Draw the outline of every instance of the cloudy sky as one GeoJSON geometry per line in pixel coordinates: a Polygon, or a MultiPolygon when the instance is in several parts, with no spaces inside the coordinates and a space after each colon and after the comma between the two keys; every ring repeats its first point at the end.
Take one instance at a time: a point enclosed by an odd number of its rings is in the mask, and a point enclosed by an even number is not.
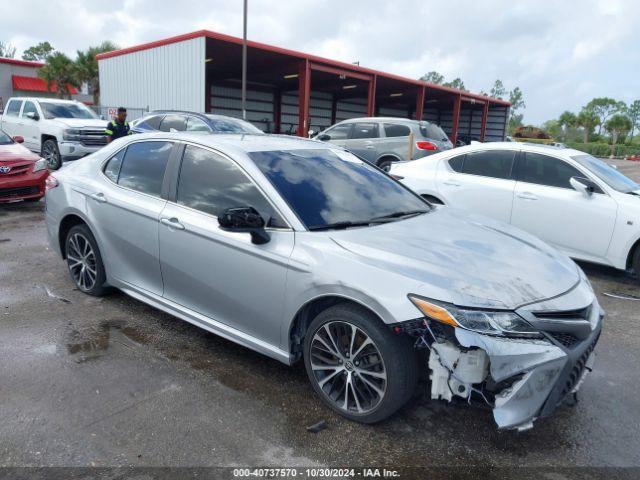
{"type": "MultiPolygon", "coordinates": [[[[361,65],[416,78],[431,70],[439,71],[449,80],[460,76],[470,91],[489,90],[495,79],[500,78],[508,89],[518,86],[525,92],[525,122],[536,124],[558,116],[564,109],[577,110],[595,96],[607,96],[628,102],[640,98],[640,2],[629,0],[591,0],[552,2],[521,0],[443,1],[407,0],[323,0],[303,1],[249,0],[249,39],[350,62],[359,61],[361,65]]],[[[75,51],[108,39],[123,47],[204,28],[238,36],[242,34],[242,0],[63,0],[0,0],[3,10],[12,12],[0,18],[0,39],[18,47],[18,58],[24,49],[46,39],[58,49],[74,55],[75,51]]]]}

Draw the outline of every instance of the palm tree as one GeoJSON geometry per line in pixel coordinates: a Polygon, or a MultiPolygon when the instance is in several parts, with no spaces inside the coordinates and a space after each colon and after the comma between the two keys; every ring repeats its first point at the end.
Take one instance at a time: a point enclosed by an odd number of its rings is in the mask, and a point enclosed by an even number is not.
{"type": "Polygon", "coordinates": [[[61,52],[55,52],[48,57],[44,66],[38,69],[38,76],[46,81],[48,90],[52,92],[52,87],[55,85],[58,97],[63,99],[65,95],[70,99],[71,97],[70,86],[77,87],[79,83],[77,80],[77,74],[74,62],[68,56],[61,52]]]}
{"type": "Polygon", "coordinates": [[[106,41],[96,47],[91,47],[85,51],[77,51],[78,56],[76,61],[77,75],[77,80],[81,83],[85,83],[89,86],[93,96],[93,101],[94,105],[98,105],[100,92],[99,77],[98,63],[96,59],[96,55],[117,49],[118,47],[110,41],[106,41]]]}
{"type": "Polygon", "coordinates": [[[632,123],[630,119],[626,115],[620,114],[615,114],[605,123],[604,128],[611,134],[612,140],[612,146],[616,145],[620,137],[624,135],[630,131],[632,127],[632,123]]]}
{"type": "Polygon", "coordinates": [[[568,128],[576,126],[577,122],[577,117],[574,113],[569,111],[564,111],[558,119],[558,125],[562,128],[563,134],[563,139],[566,140],[568,135],[568,128]]]}
{"type": "Polygon", "coordinates": [[[593,130],[600,122],[600,118],[591,108],[583,107],[583,108],[578,115],[576,125],[583,128],[584,140],[584,144],[588,143],[589,136],[593,130]]]}

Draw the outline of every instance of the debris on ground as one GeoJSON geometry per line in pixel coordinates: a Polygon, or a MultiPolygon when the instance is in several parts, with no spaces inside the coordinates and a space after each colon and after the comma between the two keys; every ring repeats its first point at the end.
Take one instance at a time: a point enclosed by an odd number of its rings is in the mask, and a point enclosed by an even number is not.
{"type": "Polygon", "coordinates": [[[42,285],[42,286],[49,297],[52,298],[56,299],[64,303],[72,303],[71,301],[64,297],[58,295],[52,292],[46,285],[42,285]]]}
{"type": "Polygon", "coordinates": [[[312,433],[317,433],[327,428],[328,424],[325,420],[321,420],[321,421],[317,423],[307,427],[307,431],[311,432],[312,433]]]}
{"type": "Polygon", "coordinates": [[[636,301],[640,301],[640,296],[638,296],[630,294],[620,294],[603,292],[603,295],[609,297],[618,299],[636,301]]]}

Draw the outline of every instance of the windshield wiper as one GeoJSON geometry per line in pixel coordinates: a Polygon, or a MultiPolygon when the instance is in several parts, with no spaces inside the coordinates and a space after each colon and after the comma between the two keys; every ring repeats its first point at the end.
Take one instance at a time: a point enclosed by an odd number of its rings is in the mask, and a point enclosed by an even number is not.
{"type": "Polygon", "coordinates": [[[404,211],[396,212],[389,214],[377,217],[371,218],[368,222],[372,223],[390,220],[400,218],[419,215],[419,214],[428,213],[428,210],[414,210],[410,211],[404,211]]]}
{"type": "Polygon", "coordinates": [[[313,231],[327,230],[336,229],[344,229],[352,227],[363,226],[367,226],[372,222],[368,221],[341,221],[339,222],[330,223],[322,225],[316,225],[308,227],[308,230],[313,231]]]}

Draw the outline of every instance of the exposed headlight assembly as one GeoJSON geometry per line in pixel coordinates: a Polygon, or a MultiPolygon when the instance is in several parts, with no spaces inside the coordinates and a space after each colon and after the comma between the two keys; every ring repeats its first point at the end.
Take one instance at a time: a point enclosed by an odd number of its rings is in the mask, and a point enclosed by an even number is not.
{"type": "Polygon", "coordinates": [[[47,168],[47,163],[46,159],[42,158],[41,158],[35,162],[33,168],[33,173],[43,170],[47,168]]]}
{"type": "Polygon", "coordinates": [[[450,326],[462,328],[484,334],[513,337],[542,338],[541,334],[534,329],[530,324],[514,312],[508,311],[495,311],[476,309],[468,309],[438,302],[415,295],[410,294],[409,299],[427,318],[450,326]]]}

